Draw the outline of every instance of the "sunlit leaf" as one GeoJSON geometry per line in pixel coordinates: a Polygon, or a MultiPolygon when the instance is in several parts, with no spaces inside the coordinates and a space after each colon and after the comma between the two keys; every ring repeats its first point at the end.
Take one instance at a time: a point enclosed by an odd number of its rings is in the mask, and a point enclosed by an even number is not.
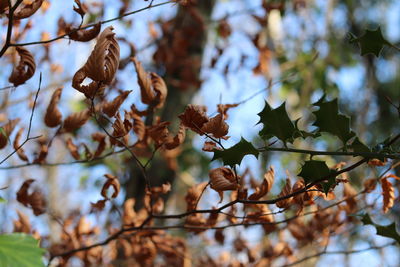
{"type": "Polygon", "coordinates": [[[32,236],[21,233],[14,233],[12,234],[8,234],[0,235],[0,260],[1,266],[8,267],[18,266],[29,267],[39,267],[44,266],[42,259],[42,257],[45,251],[44,249],[39,247],[38,240],[34,239],[32,236]]]}

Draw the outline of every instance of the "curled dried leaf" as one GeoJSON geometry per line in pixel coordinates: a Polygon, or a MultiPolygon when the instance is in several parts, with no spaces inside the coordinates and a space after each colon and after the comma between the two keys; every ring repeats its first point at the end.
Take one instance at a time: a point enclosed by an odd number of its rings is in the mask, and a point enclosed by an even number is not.
{"type": "Polygon", "coordinates": [[[15,87],[16,86],[23,84],[33,76],[35,72],[36,66],[33,56],[28,50],[23,47],[16,47],[16,50],[20,58],[18,65],[14,67],[12,72],[9,78],[9,82],[13,83],[15,87]]]}
{"type": "Polygon", "coordinates": [[[393,207],[395,198],[394,189],[392,183],[388,181],[388,178],[383,178],[382,180],[381,178],[381,183],[383,199],[383,204],[382,208],[384,213],[387,213],[389,209],[390,209],[393,207]]]}
{"type": "Polygon", "coordinates": [[[18,202],[19,202],[25,206],[28,206],[29,202],[29,196],[28,192],[30,185],[36,180],[32,179],[28,179],[22,184],[20,188],[16,194],[16,198],[18,202]]]}
{"type": "Polygon", "coordinates": [[[54,92],[51,98],[51,100],[47,108],[44,120],[46,126],[51,127],[56,127],[61,124],[62,120],[62,115],[60,111],[57,106],[58,102],[59,103],[62,91],[62,88],[57,88],[54,92]]]}
{"type": "Polygon", "coordinates": [[[155,73],[152,72],[151,74],[150,72],[152,85],[154,92],[155,90],[155,97],[153,101],[152,100],[152,104],[155,108],[159,108],[163,107],[165,101],[168,93],[167,87],[164,81],[160,76],[155,73]]]}
{"type": "Polygon", "coordinates": [[[20,146],[19,142],[21,137],[24,130],[24,128],[20,128],[20,129],[17,133],[14,140],[13,145],[14,148],[19,158],[24,161],[29,162],[28,158],[25,153],[23,147],[20,147],[20,146]]]}
{"type": "Polygon", "coordinates": [[[122,104],[128,96],[132,91],[131,90],[129,91],[125,91],[120,94],[120,95],[113,99],[113,101],[109,102],[104,102],[106,103],[102,104],[102,110],[107,116],[112,117],[114,116],[122,104]]]}
{"type": "Polygon", "coordinates": [[[85,4],[80,2],[80,0],[75,0],[75,4],[77,4],[77,6],[73,6],[73,10],[77,13],[83,18],[84,16],[87,12],[87,8],[85,4]]]}
{"type": "Polygon", "coordinates": [[[272,187],[274,180],[274,170],[272,166],[271,166],[269,170],[264,174],[264,178],[262,183],[261,186],[256,188],[254,193],[253,194],[249,196],[249,200],[258,200],[263,197],[269,192],[272,187]]]}
{"type": "Polygon", "coordinates": [[[185,139],[186,135],[186,127],[181,124],[179,128],[178,133],[173,137],[171,137],[169,136],[166,143],[165,144],[165,148],[169,150],[174,149],[183,143],[185,139]]]}
{"type": "Polygon", "coordinates": [[[43,2],[43,0],[32,0],[34,1],[29,1],[31,2],[27,4],[23,3],[15,10],[14,15],[14,19],[22,19],[27,18],[33,15],[41,6],[43,2]]]}
{"type": "Polygon", "coordinates": [[[29,179],[24,182],[20,188],[17,193],[17,201],[24,205],[24,206],[28,207],[30,206],[33,210],[34,214],[37,216],[44,213],[45,212],[46,204],[43,194],[37,191],[32,192],[34,193],[29,194],[28,192],[30,185],[36,180],[32,179],[29,179]]]}
{"type": "Polygon", "coordinates": [[[188,211],[196,209],[196,206],[202,193],[208,185],[207,181],[202,183],[198,184],[189,188],[185,197],[185,200],[187,204],[187,209],[188,211]]]}
{"type": "Polygon", "coordinates": [[[15,119],[13,120],[9,120],[6,124],[1,127],[0,128],[0,149],[4,148],[7,144],[10,136],[15,127],[18,123],[21,120],[19,119],[15,119]]]}
{"type": "Polygon", "coordinates": [[[209,171],[210,183],[210,187],[219,193],[222,201],[222,191],[232,190],[236,190],[238,187],[237,178],[235,174],[232,169],[225,167],[218,167],[220,168],[216,168],[209,171]]]}
{"type": "Polygon", "coordinates": [[[85,93],[85,95],[96,95],[96,89],[102,88],[101,86],[110,84],[114,78],[117,69],[119,64],[119,55],[120,49],[115,37],[115,33],[112,32],[113,28],[112,25],[103,31],[98,38],[95,46],[85,65],[79,70],[75,74],[73,78],[72,86],[79,91],[85,93]],[[93,80],[88,86],[81,85],[85,78],[89,78],[93,80]],[[91,89],[91,94],[87,91],[91,89]]]}
{"type": "MultiPolygon", "coordinates": [[[[289,178],[287,178],[286,181],[285,185],[282,189],[282,190],[278,196],[280,199],[280,197],[284,197],[292,193],[292,189],[291,182],[289,178]]],[[[285,209],[289,207],[292,200],[292,196],[291,198],[287,198],[283,200],[276,202],[276,205],[277,207],[285,209]]]]}
{"type": "Polygon", "coordinates": [[[101,28],[101,24],[100,22],[96,24],[91,28],[86,30],[87,29],[82,29],[78,30],[73,28],[68,25],[69,26],[66,26],[65,30],[70,38],[71,39],[75,41],[83,42],[87,42],[92,40],[97,37],[100,32],[101,28]]]}
{"type": "Polygon", "coordinates": [[[87,122],[90,116],[90,114],[89,110],[85,110],[83,111],[74,113],[68,116],[64,121],[63,125],[63,129],[67,132],[72,132],[81,127],[87,122]]]}
{"type": "Polygon", "coordinates": [[[105,134],[99,133],[101,132],[97,132],[92,134],[92,139],[97,142],[99,142],[98,146],[94,154],[94,158],[96,158],[100,156],[105,149],[106,147],[106,138],[105,134]]]}
{"type": "MultiPolygon", "coordinates": [[[[305,185],[304,181],[303,180],[299,180],[293,185],[292,190],[292,192],[296,192],[301,190],[304,189],[305,185]]],[[[298,194],[293,197],[293,201],[297,204],[302,207],[304,204],[304,193],[299,193],[301,194],[298,194]]]]}
{"type": "Polygon", "coordinates": [[[201,135],[205,134],[201,131],[201,130],[204,124],[208,122],[210,120],[209,119],[205,113],[203,108],[201,106],[189,104],[185,109],[183,113],[178,116],[181,120],[181,123],[195,132],[201,135]]]}
{"type": "Polygon", "coordinates": [[[67,147],[70,153],[74,159],[79,160],[81,159],[80,156],[78,149],[78,147],[74,144],[73,143],[71,138],[68,138],[66,142],[67,147]]]}
{"type": "Polygon", "coordinates": [[[109,200],[105,199],[101,199],[103,200],[100,200],[95,203],[91,203],[91,212],[102,211],[104,209],[105,205],[105,203],[109,200]]]}
{"type": "Polygon", "coordinates": [[[224,119],[225,121],[228,117],[228,114],[227,113],[230,108],[233,108],[238,106],[240,104],[218,104],[217,107],[218,109],[218,113],[223,114],[224,119]]]}
{"type": "Polygon", "coordinates": [[[122,120],[119,113],[117,113],[115,117],[116,117],[116,119],[113,124],[112,126],[114,130],[113,132],[113,136],[116,138],[118,138],[126,136],[129,132],[132,127],[132,125],[130,121],[126,118],[125,117],[123,122],[122,120]]]}
{"type": "Polygon", "coordinates": [[[166,142],[169,135],[168,126],[171,123],[169,122],[161,122],[157,124],[150,127],[149,126],[148,132],[149,136],[153,139],[157,146],[163,145],[166,142]]]}
{"type": "Polygon", "coordinates": [[[203,146],[202,150],[208,152],[213,152],[215,150],[220,150],[217,146],[217,144],[215,142],[211,141],[206,141],[203,146]]]}
{"type": "Polygon", "coordinates": [[[133,130],[137,136],[138,140],[140,141],[144,139],[146,132],[146,127],[144,122],[139,114],[132,112],[131,111],[131,116],[133,120],[133,130]]]}
{"type": "Polygon", "coordinates": [[[134,64],[138,78],[138,82],[141,92],[141,101],[145,104],[151,104],[153,100],[154,100],[156,96],[154,91],[152,89],[152,81],[149,75],[144,69],[141,63],[135,58],[131,58],[131,60],[134,64]]]}
{"type": "Polygon", "coordinates": [[[354,196],[357,195],[357,191],[348,183],[344,183],[343,191],[343,195],[346,199],[346,210],[350,213],[354,212],[356,210],[357,206],[357,202],[354,196]]]}
{"type": "Polygon", "coordinates": [[[111,198],[115,198],[118,196],[120,189],[120,184],[118,178],[115,176],[110,174],[106,174],[104,175],[107,179],[107,180],[103,186],[101,193],[102,196],[106,199],[108,199],[107,192],[110,187],[113,187],[114,191],[112,195],[111,194],[111,198]]]}
{"type": "Polygon", "coordinates": [[[216,138],[220,138],[228,134],[229,127],[225,121],[224,122],[223,116],[222,114],[218,114],[218,115],[212,118],[201,127],[202,132],[211,134],[216,138]]]}
{"type": "Polygon", "coordinates": [[[33,162],[36,163],[40,164],[44,163],[48,153],[48,146],[45,144],[41,144],[40,147],[40,151],[37,157],[33,162]]]}

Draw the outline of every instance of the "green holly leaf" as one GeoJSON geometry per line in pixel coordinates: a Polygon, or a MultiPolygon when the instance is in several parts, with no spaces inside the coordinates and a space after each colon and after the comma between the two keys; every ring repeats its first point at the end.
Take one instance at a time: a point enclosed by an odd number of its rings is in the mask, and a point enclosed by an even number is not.
{"type": "Polygon", "coordinates": [[[297,175],[303,178],[306,184],[319,180],[322,178],[326,177],[332,173],[324,161],[312,160],[308,160],[310,161],[306,161],[302,167],[301,172],[297,175]]]}
{"type": "Polygon", "coordinates": [[[320,100],[313,104],[314,106],[318,106],[319,110],[312,112],[316,116],[316,120],[312,125],[318,127],[320,132],[326,132],[334,135],[340,138],[345,145],[351,138],[355,136],[354,132],[350,130],[350,118],[346,116],[339,113],[338,108],[338,104],[337,99],[330,101],[325,101],[325,95],[320,100]]]}
{"type": "Polygon", "coordinates": [[[396,226],[394,222],[392,224],[385,226],[379,225],[373,222],[370,217],[368,213],[365,213],[361,220],[362,221],[364,225],[373,225],[376,229],[376,234],[382,236],[394,239],[395,240],[400,244],[400,236],[397,232],[396,230],[396,226]]]}
{"type": "Polygon", "coordinates": [[[376,30],[369,30],[367,29],[365,33],[361,37],[357,37],[351,34],[350,38],[350,42],[352,43],[357,42],[359,45],[361,49],[361,54],[362,56],[368,54],[373,54],[377,57],[379,57],[379,55],[384,45],[393,46],[393,45],[384,38],[382,34],[381,29],[379,26],[376,30]]]}
{"type": "Polygon", "coordinates": [[[363,143],[360,141],[358,137],[357,136],[349,147],[350,148],[355,152],[365,153],[370,152],[371,152],[371,149],[363,143]]]}
{"type": "Polygon", "coordinates": [[[20,266],[27,267],[43,267],[44,265],[42,259],[43,254],[46,253],[44,249],[39,247],[38,241],[31,236],[23,233],[15,233],[9,234],[0,235],[0,260],[1,266],[6,267],[20,266]]]}
{"type": "Polygon", "coordinates": [[[322,184],[322,186],[323,190],[326,196],[327,194],[328,196],[329,191],[331,190],[332,186],[337,184],[336,182],[336,178],[334,174],[337,171],[333,170],[330,170],[331,177],[329,178],[327,182],[320,183],[322,184]]]}
{"type": "Polygon", "coordinates": [[[240,164],[244,156],[249,155],[254,155],[257,159],[258,157],[259,152],[250,142],[246,141],[242,136],[240,142],[228,149],[226,149],[222,151],[218,150],[214,150],[214,155],[212,159],[213,162],[213,160],[221,158],[225,166],[226,165],[233,166],[236,164],[240,164]]]}
{"type": "Polygon", "coordinates": [[[269,104],[265,101],[265,106],[263,110],[259,113],[260,119],[259,123],[263,123],[264,127],[258,134],[262,137],[268,139],[272,137],[276,137],[285,143],[288,142],[292,143],[296,134],[297,130],[294,123],[290,119],[286,111],[285,106],[285,102],[281,104],[278,108],[272,109],[269,104]]]}

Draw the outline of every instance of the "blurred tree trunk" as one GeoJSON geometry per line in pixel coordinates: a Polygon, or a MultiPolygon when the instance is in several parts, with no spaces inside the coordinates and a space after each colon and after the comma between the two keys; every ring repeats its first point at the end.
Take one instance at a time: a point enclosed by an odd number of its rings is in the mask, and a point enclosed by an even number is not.
{"type": "MultiPolygon", "coordinates": [[[[207,24],[211,15],[215,0],[200,0],[195,5],[179,6],[176,17],[162,24],[163,36],[159,43],[153,58],[160,75],[163,77],[168,87],[168,96],[164,107],[160,114],[161,121],[170,121],[172,126],[176,131],[179,121],[178,116],[190,102],[195,93],[200,89],[201,85],[200,75],[202,59],[207,37],[207,24]]],[[[148,169],[147,174],[152,186],[159,186],[168,182],[173,183],[177,173],[177,169],[172,166],[170,162],[159,156],[159,150],[156,157],[152,160],[151,165],[148,169]]],[[[126,198],[136,198],[136,208],[140,208],[143,204],[142,200],[145,192],[145,181],[135,163],[131,161],[128,168],[129,173],[127,182],[125,184],[126,198]]]]}

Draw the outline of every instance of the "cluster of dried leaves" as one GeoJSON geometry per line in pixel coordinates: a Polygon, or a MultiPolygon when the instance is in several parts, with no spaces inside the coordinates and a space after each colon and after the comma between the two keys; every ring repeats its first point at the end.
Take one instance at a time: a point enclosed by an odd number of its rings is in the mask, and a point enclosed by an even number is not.
{"type": "MultiPolygon", "coordinates": [[[[358,192],[348,182],[348,177],[336,178],[336,185],[342,184],[342,191],[324,193],[320,184],[308,188],[302,179],[276,179],[274,168],[270,167],[260,179],[255,179],[248,170],[239,175],[235,168],[223,166],[209,170],[209,180],[189,187],[183,200],[187,207],[183,213],[172,215],[167,213],[164,196],[172,190],[171,183],[156,187],[147,186],[141,210],[134,210],[136,199],[131,198],[124,201],[120,220],[104,227],[92,226],[85,215],[78,211],[57,219],[63,227],[57,242],[53,242],[49,247],[50,256],[58,258],[58,266],[68,266],[74,256],[87,265],[99,265],[125,258],[125,263],[134,266],[151,266],[161,261],[168,266],[188,266],[197,258],[199,264],[242,266],[249,263],[255,266],[268,266],[278,259],[287,263],[298,261],[295,251],[309,244],[327,246],[332,235],[345,234],[354,221],[349,215],[356,213],[362,208],[356,199],[359,195],[374,192],[379,181],[383,197],[382,206],[384,214],[393,207],[395,199],[395,189],[389,178],[400,179],[391,173],[380,179],[365,180],[363,192],[358,192]],[[226,244],[225,228],[236,226],[248,227],[252,225],[262,225],[265,235],[275,232],[278,238],[263,245],[251,246],[240,236],[233,241],[234,252],[246,254],[247,260],[242,262],[223,252],[218,258],[208,255],[199,257],[190,251],[187,240],[168,233],[169,228],[185,229],[197,236],[208,230],[215,230],[213,240],[203,237],[209,243],[226,244]],[[220,202],[212,204],[208,209],[200,209],[199,204],[204,195],[210,196],[209,187],[219,194],[220,202]],[[179,220],[179,224],[169,225],[163,224],[171,219],[179,220]],[[336,193],[340,194],[339,200],[326,209],[326,204],[337,200],[336,193]],[[109,237],[103,243],[98,239],[105,234],[109,237]],[[218,208],[223,200],[224,195],[230,198],[218,208]],[[276,195],[270,192],[274,186],[278,190],[276,195]],[[286,180],[281,186],[275,181],[286,180]]],[[[44,125],[57,129],[52,138],[44,137],[37,139],[34,151],[26,152],[20,143],[25,127],[20,127],[13,141],[13,148],[20,159],[29,164],[45,164],[54,139],[61,140],[73,159],[80,162],[87,162],[116,153],[116,146],[130,152],[132,157],[141,156],[151,159],[156,150],[168,161],[170,169],[177,169],[177,157],[181,152],[188,129],[205,138],[203,151],[224,150],[221,141],[229,139],[228,110],[239,105],[235,104],[218,105],[216,116],[207,116],[205,106],[189,104],[179,116],[180,122],[171,132],[169,121],[163,121],[156,113],[163,109],[168,93],[166,82],[156,72],[148,72],[136,57],[126,58],[134,65],[140,90],[140,98],[146,109],[139,111],[129,97],[139,92],[118,90],[116,97],[114,87],[116,74],[122,63],[119,44],[111,25],[102,31],[100,22],[89,27],[76,26],[60,18],[58,25],[58,34],[64,34],[74,41],[87,42],[96,38],[96,45],[83,66],[74,73],[71,86],[86,97],[86,109],[65,116],[60,108],[63,88],[56,88],[49,99],[43,119],[44,125]],[[78,134],[89,123],[95,124],[97,129],[83,135],[91,137],[92,142],[78,134]]],[[[201,63],[192,51],[197,49],[196,38],[205,32],[203,20],[195,6],[195,1],[174,1],[185,6],[197,23],[184,26],[171,34],[172,20],[161,23],[162,36],[153,58],[157,64],[163,64],[169,77],[181,77],[176,80],[169,80],[168,84],[182,91],[200,87],[198,74],[201,63]]],[[[9,81],[16,87],[25,83],[35,74],[36,65],[33,53],[18,45],[10,56],[14,65],[9,81]]],[[[34,179],[27,179],[20,187],[16,196],[17,201],[31,209],[36,217],[48,211],[46,197],[38,187],[31,189],[34,179]]],[[[101,199],[91,205],[93,214],[105,211],[106,204],[115,205],[112,200],[118,197],[121,191],[121,180],[116,175],[107,173],[100,192],[101,199]]],[[[260,52],[260,64],[253,70],[257,73],[268,74],[268,63],[271,53],[261,32],[253,41],[260,52]]],[[[25,1],[13,12],[13,19],[17,21],[32,16],[45,2],[41,0],[25,1]]],[[[14,221],[14,231],[33,234],[36,238],[46,240],[50,237],[42,236],[30,225],[29,217],[18,211],[18,220],[14,221]]],[[[21,120],[17,118],[6,122],[1,126],[0,139],[0,149],[7,148],[13,131],[21,120]]],[[[218,34],[225,39],[230,36],[231,30],[228,21],[224,19],[218,24],[218,34]]],[[[75,0],[74,11],[83,19],[89,8],[79,0],[75,0]]],[[[9,12],[8,1],[0,1],[0,14],[9,12]]],[[[265,25],[267,18],[255,17],[261,25],[265,25]]],[[[264,5],[264,9],[279,9],[279,6],[264,5]]],[[[19,32],[19,37],[29,29],[29,25],[19,32]]],[[[125,4],[119,12],[124,13],[125,4]]],[[[370,164],[385,164],[371,161],[370,164]]]]}

